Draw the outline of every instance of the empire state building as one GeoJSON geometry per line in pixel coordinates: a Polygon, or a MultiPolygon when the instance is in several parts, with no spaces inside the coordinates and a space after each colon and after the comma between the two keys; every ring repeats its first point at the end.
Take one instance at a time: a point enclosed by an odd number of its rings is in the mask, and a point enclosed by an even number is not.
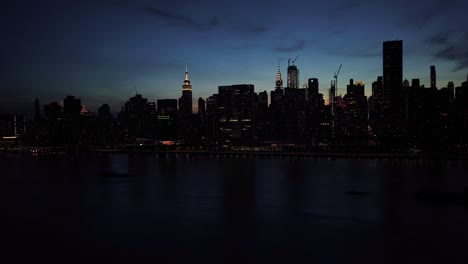
{"type": "Polygon", "coordinates": [[[179,112],[183,115],[191,115],[192,113],[192,86],[189,80],[187,66],[186,68],[185,77],[182,88],[182,95],[180,99],[179,100],[179,112]]]}

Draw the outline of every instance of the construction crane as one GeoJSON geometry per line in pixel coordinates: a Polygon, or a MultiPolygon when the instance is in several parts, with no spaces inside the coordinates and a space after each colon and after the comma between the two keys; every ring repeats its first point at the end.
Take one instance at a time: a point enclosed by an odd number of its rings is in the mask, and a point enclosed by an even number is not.
{"type": "Polygon", "coordinates": [[[338,69],[334,74],[335,84],[336,92],[335,96],[337,94],[338,88],[338,80],[337,82],[338,76],[339,75],[342,65],[341,63],[338,69]]]}
{"type": "Polygon", "coordinates": [[[293,65],[299,56],[298,54],[295,59],[292,60],[290,57],[288,60],[288,68],[291,64],[291,61],[293,65]]]}
{"type": "Polygon", "coordinates": [[[292,60],[292,64],[294,64],[297,59],[298,59],[299,55],[298,54],[294,60],[292,60]]]}
{"type": "Polygon", "coordinates": [[[338,81],[338,76],[340,72],[342,65],[341,63],[337,70],[334,74],[334,82],[332,79],[331,83],[331,87],[329,96],[329,100],[331,115],[332,136],[333,138],[335,135],[335,99],[337,92],[338,88],[338,84],[337,79],[338,81]]]}

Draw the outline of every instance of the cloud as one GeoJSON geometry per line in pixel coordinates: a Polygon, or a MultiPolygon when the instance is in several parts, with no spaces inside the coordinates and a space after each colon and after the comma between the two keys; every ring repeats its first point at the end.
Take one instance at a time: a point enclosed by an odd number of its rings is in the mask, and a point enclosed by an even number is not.
{"type": "Polygon", "coordinates": [[[405,3],[408,8],[402,9],[398,6],[398,11],[402,11],[400,18],[396,25],[398,28],[405,27],[409,27],[416,31],[424,30],[431,27],[437,27],[441,20],[452,19],[452,16],[459,10],[466,9],[466,4],[464,4],[464,0],[453,0],[449,1],[443,0],[427,0],[424,2],[416,1],[405,3]]]}
{"type": "Polygon", "coordinates": [[[468,48],[451,44],[439,51],[433,56],[438,59],[442,59],[455,62],[456,66],[452,70],[452,72],[455,72],[464,69],[468,68],[468,48]]]}
{"type": "Polygon", "coordinates": [[[449,40],[450,39],[446,36],[441,35],[443,34],[436,34],[424,40],[424,42],[428,42],[429,44],[433,44],[440,45],[447,44],[449,40]]]}
{"type": "Polygon", "coordinates": [[[460,70],[468,68],[468,47],[464,44],[468,42],[468,33],[461,33],[455,33],[435,34],[422,41],[428,43],[437,51],[432,55],[434,59],[439,59],[454,62],[456,66],[452,70],[452,72],[456,72],[460,70]],[[458,38],[456,37],[448,37],[451,36],[455,36],[458,34],[458,38]]]}
{"type": "Polygon", "coordinates": [[[256,34],[263,33],[269,30],[266,26],[260,25],[247,25],[241,28],[244,33],[252,33],[256,34]]]}
{"type": "Polygon", "coordinates": [[[274,48],[275,51],[282,52],[294,52],[299,51],[305,48],[306,44],[306,41],[305,40],[301,40],[297,41],[289,46],[279,46],[274,48]]]}
{"type": "Polygon", "coordinates": [[[208,21],[204,22],[198,21],[190,17],[185,15],[181,15],[163,10],[152,6],[145,6],[143,9],[144,12],[151,15],[164,19],[169,22],[173,23],[173,25],[183,27],[189,27],[193,29],[201,30],[205,30],[214,27],[218,26],[220,23],[220,19],[216,16],[210,17],[208,21]]]}
{"type": "Polygon", "coordinates": [[[143,9],[144,12],[158,17],[163,18],[169,21],[179,23],[184,26],[186,25],[198,28],[202,28],[202,24],[186,16],[177,15],[177,14],[165,11],[161,9],[149,6],[145,6],[143,9]]]}

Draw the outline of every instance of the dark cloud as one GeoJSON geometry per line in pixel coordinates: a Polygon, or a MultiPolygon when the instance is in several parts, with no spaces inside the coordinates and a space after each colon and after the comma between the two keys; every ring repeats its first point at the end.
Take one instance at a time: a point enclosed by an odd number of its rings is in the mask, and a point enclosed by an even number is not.
{"type": "Polygon", "coordinates": [[[168,20],[169,22],[173,22],[177,25],[184,26],[189,26],[193,28],[199,29],[203,29],[207,27],[208,25],[210,26],[219,24],[219,20],[215,17],[210,19],[210,21],[206,24],[204,24],[184,15],[179,15],[175,13],[172,13],[155,7],[149,6],[145,6],[143,10],[144,10],[145,13],[149,14],[168,20]]]}
{"type": "Polygon", "coordinates": [[[283,46],[275,47],[274,50],[280,52],[292,52],[299,51],[305,48],[306,46],[306,41],[304,40],[298,40],[300,41],[296,41],[296,42],[289,46],[283,46]]]}
{"type": "Polygon", "coordinates": [[[260,25],[246,25],[244,29],[245,32],[258,33],[263,33],[269,30],[268,29],[266,26],[260,25]]]}
{"type": "Polygon", "coordinates": [[[468,42],[468,33],[459,34],[457,39],[457,33],[451,33],[449,34],[437,34],[430,37],[425,40],[434,47],[436,51],[433,56],[435,59],[439,59],[454,62],[456,66],[451,71],[454,72],[464,69],[468,68],[468,47],[464,44],[468,42]],[[449,37],[449,35],[453,36],[455,37],[449,37]]]}
{"type": "Polygon", "coordinates": [[[247,22],[241,23],[236,22],[238,21],[232,21],[228,18],[225,22],[227,29],[230,31],[250,36],[255,35],[262,34],[268,31],[270,29],[269,28],[263,25],[246,23],[247,22]]]}
{"type": "Polygon", "coordinates": [[[452,61],[456,64],[455,68],[453,68],[452,72],[455,72],[464,69],[468,68],[468,49],[464,45],[463,47],[451,44],[450,44],[435,54],[434,57],[438,59],[442,59],[450,61],[452,61]]]}
{"type": "Polygon", "coordinates": [[[210,17],[208,21],[199,21],[185,15],[180,15],[176,13],[170,12],[151,6],[145,6],[143,9],[144,12],[151,15],[164,19],[173,24],[171,25],[182,27],[186,27],[198,30],[207,30],[219,26],[221,22],[218,16],[214,16],[210,17]]]}
{"type": "Polygon", "coordinates": [[[427,1],[422,4],[418,1],[410,2],[407,3],[408,8],[402,10],[402,14],[396,25],[399,28],[404,27],[408,27],[414,30],[423,30],[427,28],[436,26],[439,21],[438,19],[442,18],[451,19],[450,16],[454,14],[454,10],[466,8],[466,4],[463,4],[464,0],[453,0],[449,1],[443,0],[435,0],[433,1],[427,1]]]}
{"type": "Polygon", "coordinates": [[[446,36],[441,35],[443,34],[436,34],[424,40],[424,41],[429,43],[430,44],[435,44],[440,45],[447,44],[449,40],[450,39],[446,36]]]}

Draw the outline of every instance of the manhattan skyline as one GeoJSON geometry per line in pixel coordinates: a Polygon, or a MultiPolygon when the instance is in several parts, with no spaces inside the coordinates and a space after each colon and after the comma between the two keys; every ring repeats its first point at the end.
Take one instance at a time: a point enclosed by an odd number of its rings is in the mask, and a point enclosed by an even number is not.
{"type": "Polygon", "coordinates": [[[0,87],[4,95],[0,103],[0,111],[31,112],[34,98],[39,97],[43,103],[60,100],[69,93],[81,98],[88,108],[94,111],[103,103],[108,103],[113,111],[118,111],[125,101],[137,91],[152,101],[165,98],[179,98],[187,63],[193,88],[193,99],[206,98],[220,86],[238,83],[253,83],[257,92],[274,90],[278,62],[285,77],[288,59],[300,55],[295,64],[299,69],[300,87],[309,78],[319,78],[319,91],[327,97],[333,75],[339,65],[343,64],[339,78],[339,94],[344,94],[349,79],[362,80],[366,85],[366,95],[371,95],[371,83],[382,74],[382,41],[400,39],[404,41],[403,79],[419,78],[427,88],[430,84],[430,64],[437,67],[437,88],[443,88],[452,80],[457,87],[465,80],[468,69],[468,51],[465,45],[468,34],[460,25],[464,24],[463,12],[468,5],[463,2],[424,1],[408,4],[398,0],[388,4],[381,1],[330,1],[325,4],[309,3],[302,1],[273,1],[237,2],[233,4],[204,1],[195,3],[188,1],[86,1],[82,2],[62,1],[48,1],[44,3],[29,1],[17,1],[6,5],[2,12],[4,22],[1,30],[5,40],[0,44],[3,58],[0,67],[0,87]]]}

